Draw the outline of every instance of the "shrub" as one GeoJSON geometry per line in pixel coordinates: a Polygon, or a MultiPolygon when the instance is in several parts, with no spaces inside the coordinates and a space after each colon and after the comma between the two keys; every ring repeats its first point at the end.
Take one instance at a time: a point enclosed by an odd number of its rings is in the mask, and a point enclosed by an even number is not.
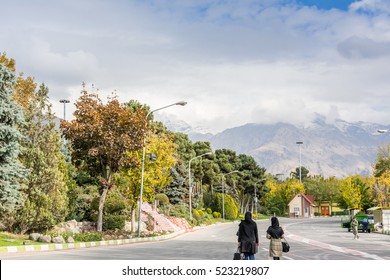
{"type": "Polygon", "coordinates": [[[213,217],[216,218],[221,218],[221,213],[219,212],[214,211],[213,213],[213,217]]]}
{"type": "Polygon", "coordinates": [[[206,211],[207,214],[212,214],[212,212],[211,208],[207,208],[206,211]]]}
{"type": "Polygon", "coordinates": [[[184,218],[188,218],[189,216],[188,208],[183,204],[174,204],[176,205],[172,205],[172,207],[170,209],[170,215],[176,217],[184,218]]]}
{"type": "Polygon", "coordinates": [[[162,193],[157,194],[155,195],[155,199],[159,201],[160,203],[164,205],[169,203],[169,199],[167,195],[162,193]]]}
{"type": "MultiPolygon", "coordinates": [[[[236,219],[239,214],[239,208],[237,202],[229,195],[227,193],[224,197],[225,207],[224,206],[225,214],[225,218],[231,220],[232,220],[236,219]]],[[[220,212],[223,212],[222,203],[222,195],[221,193],[217,193],[214,198],[214,208],[220,212]]]]}
{"type": "Polygon", "coordinates": [[[205,212],[202,210],[198,210],[198,214],[201,216],[205,216],[205,212]]]}
{"type": "Polygon", "coordinates": [[[119,229],[123,229],[125,225],[126,216],[124,215],[110,214],[106,214],[103,218],[103,230],[110,230],[119,229]]]}
{"type": "Polygon", "coordinates": [[[82,242],[97,241],[101,241],[103,238],[103,233],[97,232],[88,232],[84,233],[74,234],[73,239],[78,242],[82,242]]]}

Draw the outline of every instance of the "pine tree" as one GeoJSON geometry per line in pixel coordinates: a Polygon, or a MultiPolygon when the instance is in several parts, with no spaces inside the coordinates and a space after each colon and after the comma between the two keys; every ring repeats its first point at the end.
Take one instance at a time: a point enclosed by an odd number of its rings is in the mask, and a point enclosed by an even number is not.
{"type": "Polygon", "coordinates": [[[61,141],[60,134],[55,125],[55,117],[51,110],[51,106],[48,96],[48,89],[43,83],[39,89],[32,97],[25,111],[26,119],[26,124],[22,130],[26,137],[22,142],[24,149],[21,155],[21,159],[25,166],[31,170],[27,179],[27,186],[25,190],[26,200],[24,206],[18,213],[18,225],[21,232],[46,230],[57,223],[62,222],[67,214],[67,190],[65,174],[66,170],[64,158],[60,151],[61,149],[61,141]]]}
{"type": "Polygon", "coordinates": [[[25,170],[17,159],[20,151],[19,141],[23,135],[18,131],[18,127],[23,123],[24,117],[21,109],[12,99],[13,91],[15,83],[15,76],[13,72],[7,68],[4,64],[0,63],[0,220],[8,216],[14,209],[22,204],[23,199],[19,190],[21,186],[20,181],[24,176],[25,170]]]}

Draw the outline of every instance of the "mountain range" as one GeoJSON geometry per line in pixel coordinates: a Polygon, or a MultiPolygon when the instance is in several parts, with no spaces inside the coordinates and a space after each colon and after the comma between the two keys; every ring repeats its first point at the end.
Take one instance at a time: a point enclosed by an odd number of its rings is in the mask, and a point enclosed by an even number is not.
{"type": "Polygon", "coordinates": [[[329,124],[324,116],[317,115],[316,119],[307,125],[299,126],[287,123],[265,124],[252,123],[228,129],[216,134],[206,133],[201,132],[182,121],[161,120],[169,130],[176,132],[182,132],[188,135],[191,141],[206,141],[210,142],[212,149],[229,149],[234,151],[238,154],[246,154],[252,156],[260,166],[265,167],[268,173],[280,176],[284,179],[290,176],[290,172],[299,167],[301,156],[301,165],[309,170],[309,175],[321,175],[327,178],[333,176],[340,178],[351,175],[372,175],[374,165],[376,160],[379,147],[390,142],[390,133],[378,133],[379,129],[390,129],[389,125],[364,122],[349,122],[338,119],[329,124]],[[301,145],[296,144],[303,141],[301,145]]]}

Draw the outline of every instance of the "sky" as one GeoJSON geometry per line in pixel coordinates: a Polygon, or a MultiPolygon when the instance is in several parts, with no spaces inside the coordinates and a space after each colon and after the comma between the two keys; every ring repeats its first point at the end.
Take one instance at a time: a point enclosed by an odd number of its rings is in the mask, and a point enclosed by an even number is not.
{"type": "Polygon", "coordinates": [[[71,118],[84,81],[87,90],[97,92],[104,101],[114,91],[122,102],[134,99],[155,109],[180,101],[189,102],[186,106],[173,106],[159,111],[161,117],[183,121],[206,132],[216,133],[225,129],[251,123],[273,124],[281,121],[304,126],[320,113],[330,123],[339,118],[350,122],[363,121],[390,125],[390,0],[362,0],[358,1],[336,0],[119,0],[54,1],[40,0],[0,0],[0,50],[16,60],[17,72],[23,72],[25,76],[33,76],[38,83],[44,82],[50,89],[49,96],[57,116],[63,116],[63,104],[59,103],[59,99],[69,99],[66,109],[67,120],[71,118]]]}

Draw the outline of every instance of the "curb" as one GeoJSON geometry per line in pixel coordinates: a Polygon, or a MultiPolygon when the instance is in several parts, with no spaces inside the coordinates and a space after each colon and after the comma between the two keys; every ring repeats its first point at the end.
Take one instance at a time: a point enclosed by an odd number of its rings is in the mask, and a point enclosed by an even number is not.
{"type": "Polygon", "coordinates": [[[90,242],[84,242],[70,243],[58,244],[50,243],[52,244],[32,245],[12,246],[4,247],[0,247],[0,254],[3,253],[31,252],[42,251],[57,250],[68,249],[85,248],[101,246],[121,245],[134,243],[141,242],[149,242],[165,240],[173,238],[185,232],[185,230],[179,230],[181,231],[174,232],[166,235],[150,237],[138,238],[127,239],[113,240],[102,241],[90,242]]]}

